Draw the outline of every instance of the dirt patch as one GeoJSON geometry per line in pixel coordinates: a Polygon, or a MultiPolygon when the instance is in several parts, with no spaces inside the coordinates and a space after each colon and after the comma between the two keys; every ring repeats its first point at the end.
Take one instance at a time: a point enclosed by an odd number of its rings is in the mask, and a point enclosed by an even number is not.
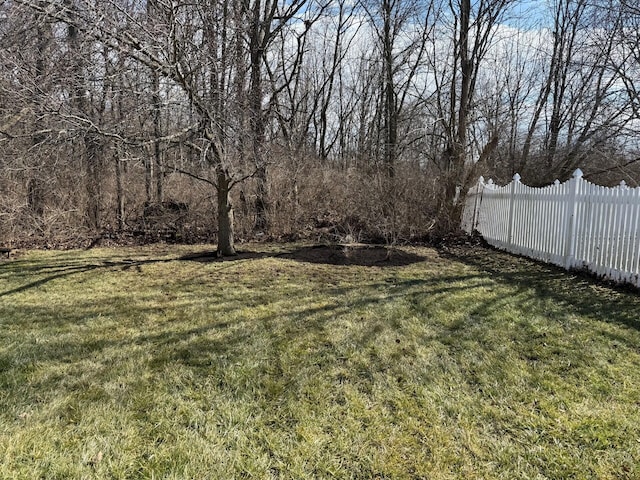
{"type": "Polygon", "coordinates": [[[426,260],[424,256],[390,247],[370,245],[317,245],[315,246],[303,247],[288,253],[279,255],[279,257],[309,263],[336,265],[348,265],[367,266],[390,267],[404,266],[426,260]]]}
{"type": "Polygon", "coordinates": [[[276,253],[243,251],[238,251],[237,256],[230,256],[220,257],[216,251],[204,251],[188,254],[178,258],[181,260],[205,263],[216,262],[224,262],[271,257],[289,259],[301,262],[318,264],[390,267],[404,266],[426,260],[426,258],[417,254],[394,248],[375,245],[316,245],[297,248],[287,252],[276,253]]]}

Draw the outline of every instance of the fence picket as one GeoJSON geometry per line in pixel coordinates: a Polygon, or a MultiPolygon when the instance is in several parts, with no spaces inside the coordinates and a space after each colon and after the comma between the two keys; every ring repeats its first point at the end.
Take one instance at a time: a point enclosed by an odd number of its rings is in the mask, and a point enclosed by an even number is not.
{"type": "Polygon", "coordinates": [[[636,286],[640,286],[639,272],[640,264],[640,235],[638,231],[639,226],[640,208],[640,188],[636,187],[633,191],[634,192],[633,196],[632,221],[633,225],[631,229],[631,264],[629,270],[632,280],[635,277],[636,286]]]}
{"type": "Polygon", "coordinates": [[[624,223],[622,227],[623,237],[623,242],[622,246],[623,252],[623,257],[621,266],[622,276],[622,281],[627,282],[631,281],[629,269],[630,270],[631,241],[631,209],[632,205],[631,201],[633,192],[628,192],[628,194],[624,196],[624,223]]]}
{"type": "Polygon", "coordinates": [[[486,182],[481,176],[477,185],[470,189],[467,198],[462,226],[469,234],[475,229],[493,246],[515,253],[527,256],[568,268],[585,268],[600,276],[620,282],[628,282],[640,287],[640,187],[629,188],[623,182],[618,186],[611,188],[592,184],[582,178],[582,172],[576,170],[572,179],[563,183],[556,182],[552,185],[540,188],[534,188],[521,183],[519,174],[514,175],[512,182],[504,186],[497,186],[490,180],[486,182]]]}

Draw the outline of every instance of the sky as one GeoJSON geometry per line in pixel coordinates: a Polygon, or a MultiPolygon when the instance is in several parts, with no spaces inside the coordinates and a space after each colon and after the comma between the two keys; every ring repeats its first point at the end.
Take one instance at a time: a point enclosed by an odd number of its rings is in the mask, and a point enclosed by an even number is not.
{"type": "Polygon", "coordinates": [[[549,23],[545,17],[549,14],[549,0],[519,0],[512,8],[513,14],[505,19],[505,24],[513,27],[527,29],[533,29],[540,28],[540,24],[547,24],[549,23]]]}

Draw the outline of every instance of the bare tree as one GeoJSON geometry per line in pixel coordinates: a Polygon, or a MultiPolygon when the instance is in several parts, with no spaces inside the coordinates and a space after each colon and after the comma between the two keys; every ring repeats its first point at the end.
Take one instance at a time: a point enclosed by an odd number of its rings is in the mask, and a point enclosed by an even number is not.
{"type": "Polygon", "coordinates": [[[268,204],[267,171],[267,162],[264,156],[264,152],[266,141],[265,137],[268,111],[263,105],[265,96],[264,81],[265,64],[269,61],[267,54],[270,46],[287,24],[291,22],[307,4],[307,0],[295,0],[288,2],[280,2],[276,0],[250,0],[243,5],[243,12],[246,17],[249,58],[250,81],[248,96],[248,103],[250,115],[251,137],[251,149],[256,171],[257,188],[255,205],[256,217],[254,229],[258,231],[264,231],[268,229],[268,220],[267,216],[268,204]]]}
{"type": "MultiPolygon", "coordinates": [[[[383,147],[383,157],[387,172],[390,177],[394,176],[395,165],[398,159],[400,147],[399,130],[402,117],[410,99],[424,95],[419,86],[426,74],[422,69],[427,51],[427,41],[432,35],[435,27],[436,5],[434,1],[425,2],[417,0],[406,1],[400,0],[382,0],[378,3],[370,5],[365,3],[366,10],[371,21],[379,51],[380,65],[380,103],[381,133],[380,142],[383,147]]],[[[418,102],[410,102],[415,107],[418,102]]]]}
{"type": "Polygon", "coordinates": [[[564,0],[554,3],[553,20],[550,36],[552,48],[547,57],[546,73],[539,85],[539,90],[530,119],[518,164],[518,170],[524,173],[531,171],[530,178],[536,178],[541,183],[546,183],[556,178],[567,178],[576,167],[588,168],[588,164],[596,159],[594,154],[603,154],[611,146],[611,141],[624,133],[630,121],[630,101],[620,83],[620,77],[612,66],[612,61],[620,57],[617,36],[623,21],[623,13],[619,10],[614,11],[597,2],[581,0],[564,0]]]}
{"type": "MultiPolygon", "coordinates": [[[[479,76],[485,58],[492,45],[496,29],[507,13],[513,0],[481,0],[472,4],[470,0],[460,0],[450,3],[452,23],[447,27],[451,35],[450,59],[442,68],[438,66],[437,55],[432,61],[435,72],[436,86],[438,91],[436,125],[442,132],[444,149],[438,162],[442,171],[443,190],[438,221],[438,230],[449,231],[459,224],[462,203],[458,199],[465,194],[475,167],[488,158],[496,147],[498,142],[497,131],[488,132],[486,144],[473,146],[470,142],[469,130],[472,123],[479,76]]],[[[436,51],[443,49],[436,46],[436,51]]]]}
{"type": "MultiPolygon", "coordinates": [[[[217,192],[219,250],[222,255],[235,255],[233,235],[233,208],[230,194],[233,187],[251,174],[238,156],[231,138],[242,136],[242,124],[234,121],[234,113],[240,110],[242,101],[232,87],[235,79],[243,76],[243,35],[237,33],[245,28],[243,15],[247,10],[243,3],[230,0],[210,1],[197,3],[157,1],[153,8],[156,21],[153,26],[144,21],[144,17],[134,6],[113,1],[93,5],[86,0],[82,8],[72,9],[69,4],[61,5],[46,1],[25,1],[21,2],[50,19],[65,23],[72,34],[69,39],[76,39],[81,34],[135,60],[150,69],[154,74],[172,82],[186,100],[197,119],[189,144],[198,152],[202,162],[214,172],[213,176],[183,169],[180,170],[215,187],[217,192]],[[80,15],[79,11],[93,13],[94,17],[80,15]]],[[[257,96],[261,96],[260,69],[267,43],[273,32],[272,21],[277,19],[278,25],[284,25],[300,9],[302,4],[296,4],[295,8],[283,10],[275,2],[267,8],[268,17],[257,19],[259,31],[253,31],[255,38],[250,49],[257,73],[253,74],[251,90],[257,96]]],[[[256,149],[262,140],[262,111],[252,123],[256,149]]],[[[260,3],[252,10],[257,14],[263,11],[260,3]]],[[[250,104],[256,110],[258,100],[250,104]]],[[[254,169],[262,165],[254,160],[254,169]]]]}

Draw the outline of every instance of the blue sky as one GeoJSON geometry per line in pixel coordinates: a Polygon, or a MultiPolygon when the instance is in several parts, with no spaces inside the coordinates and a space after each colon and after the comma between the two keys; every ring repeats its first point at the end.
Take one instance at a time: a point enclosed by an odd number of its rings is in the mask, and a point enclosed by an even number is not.
{"type": "Polygon", "coordinates": [[[549,0],[522,0],[517,2],[512,8],[512,18],[507,18],[505,23],[511,26],[521,28],[539,28],[541,24],[544,25],[549,23],[548,18],[544,18],[549,14],[549,0]]]}

